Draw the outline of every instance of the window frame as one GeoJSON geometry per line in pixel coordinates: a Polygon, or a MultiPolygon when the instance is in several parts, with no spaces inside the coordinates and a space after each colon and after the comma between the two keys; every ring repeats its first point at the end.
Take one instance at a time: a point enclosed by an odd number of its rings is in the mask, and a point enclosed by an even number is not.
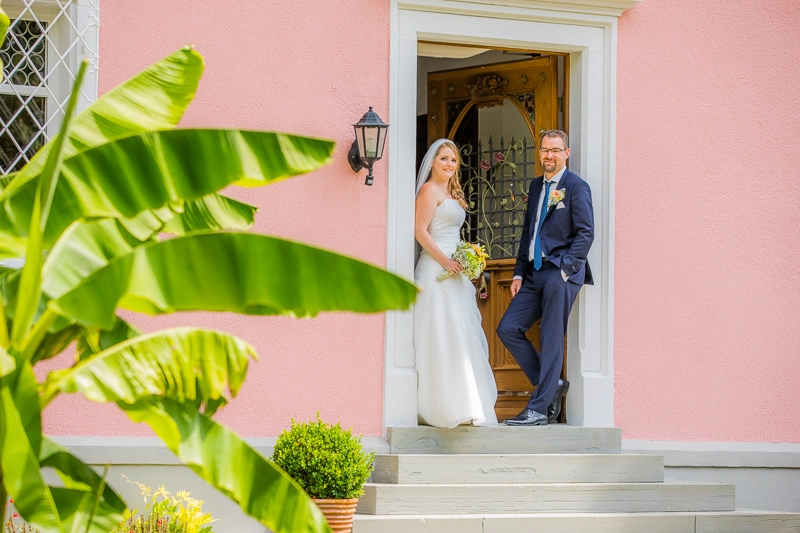
{"type": "MultiPolygon", "coordinates": [[[[43,135],[45,143],[58,133],[68,98],[82,58],[86,57],[89,61],[89,67],[81,91],[78,103],[78,111],[84,109],[98,98],[99,0],[61,0],[4,0],[2,7],[13,23],[18,19],[48,23],[44,38],[46,60],[43,80],[38,86],[13,84],[3,76],[0,82],[0,94],[17,96],[26,108],[32,98],[44,97],[44,125],[36,135],[22,146],[23,151],[43,135]]],[[[14,161],[8,171],[0,167],[0,175],[12,171],[19,161],[19,152],[12,157],[14,161]]],[[[22,144],[15,138],[17,146],[22,144]]]]}

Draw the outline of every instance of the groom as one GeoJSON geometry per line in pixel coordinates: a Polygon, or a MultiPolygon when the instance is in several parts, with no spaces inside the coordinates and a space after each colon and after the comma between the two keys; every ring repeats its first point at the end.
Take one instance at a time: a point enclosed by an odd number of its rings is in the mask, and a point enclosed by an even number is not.
{"type": "Polygon", "coordinates": [[[564,338],[571,308],[582,285],[593,283],[587,257],[593,238],[593,212],[590,186],[565,166],[570,153],[567,133],[559,130],[548,130],[542,134],[540,157],[545,175],[533,180],[530,186],[528,205],[512,282],[510,287],[512,300],[497,329],[498,336],[514,357],[530,381],[536,388],[526,406],[517,416],[503,421],[508,425],[547,425],[549,410],[551,422],[559,415],[561,400],[570,383],[559,380],[563,363],[564,338]],[[541,353],[537,352],[525,334],[534,322],[541,317],[541,353]]]}

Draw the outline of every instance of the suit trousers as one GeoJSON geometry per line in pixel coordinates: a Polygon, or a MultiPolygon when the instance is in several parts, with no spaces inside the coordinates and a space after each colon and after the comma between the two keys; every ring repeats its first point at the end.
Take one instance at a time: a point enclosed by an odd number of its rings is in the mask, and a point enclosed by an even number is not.
{"type": "Polygon", "coordinates": [[[582,285],[563,280],[560,268],[552,262],[545,262],[540,270],[536,271],[529,262],[520,289],[511,301],[497,328],[498,337],[511,353],[530,381],[536,387],[526,407],[546,416],[550,405],[554,399],[563,364],[564,339],[567,327],[570,311],[582,285]],[[538,318],[542,319],[540,328],[541,352],[537,351],[525,334],[538,318]]]}

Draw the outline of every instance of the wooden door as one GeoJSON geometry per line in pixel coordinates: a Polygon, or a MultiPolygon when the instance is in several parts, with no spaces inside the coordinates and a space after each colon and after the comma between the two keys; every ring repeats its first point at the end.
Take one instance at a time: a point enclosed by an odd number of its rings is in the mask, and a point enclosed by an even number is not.
{"type": "MultiPolygon", "coordinates": [[[[427,131],[429,144],[442,137],[453,139],[460,148],[462,160],[462,185],[470,205],[462,235],[465,240],[484,244],[491,257],[485,273],[487,281],[485,297],[478,300],[485,332],[489,345],[489,356],[498,386],[497,417],[501,420],[516,415],[525,405],[533,387],[510,354],[497,337],[495,330],[510,301],[510,285],[527,203],[527,192],[531,180],[542,173],[537,150],[540,131],[558,127],[557,57],[548,57],[430,73],[427,80],[428,100],[427,131]],[[490,115],[501,116],[502,130],[499,135],[484,124],[499,122],[490,115]],[[508,128],[505,122],[512,122],[510,137],[508,128]]],[[[539,346],[539,322],[528,333],[534,345],[539,346]]]]}

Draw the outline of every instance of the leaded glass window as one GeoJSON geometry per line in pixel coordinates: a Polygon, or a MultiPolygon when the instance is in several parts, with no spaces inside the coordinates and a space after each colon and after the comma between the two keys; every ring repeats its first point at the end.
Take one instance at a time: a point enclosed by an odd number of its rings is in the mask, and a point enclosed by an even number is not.
{"type": "Polygon", "coordinates": [[[90,61],[89,73],[81,91],[79,109],[96,99],[97,91],[97,39],[99,0],[5,0],[2,6],[11,19],[9,31],[0,49],[0,57],[3,62],[3,77],[0,83],[0,173],[6,174],[20,169],[44,143],[57,134],[79,63],[84,57],[90,61]]]}

